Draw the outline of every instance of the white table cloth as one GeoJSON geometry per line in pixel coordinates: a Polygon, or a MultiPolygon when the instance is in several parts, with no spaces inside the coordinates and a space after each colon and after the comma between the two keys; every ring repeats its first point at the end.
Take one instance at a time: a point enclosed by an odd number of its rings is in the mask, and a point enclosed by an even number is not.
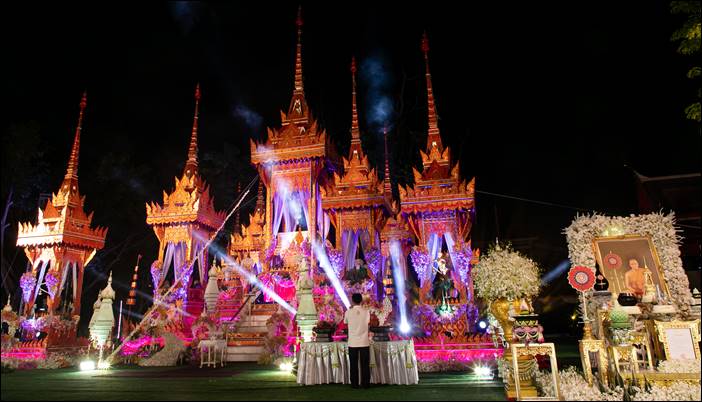
{"type": "MultiPolygon", "coordinates": [[[[350,366],[347,342],[310,342],[301,344],[298,356],[297,383],[307,385],[337,383],[350,384],[350,366]]],[[[380,342],[371,342],[370,360],[372,384],[389,384],[406,385],[418,383],[418,373],[416,356],[412,339],[404,341],[380,342]]]]}

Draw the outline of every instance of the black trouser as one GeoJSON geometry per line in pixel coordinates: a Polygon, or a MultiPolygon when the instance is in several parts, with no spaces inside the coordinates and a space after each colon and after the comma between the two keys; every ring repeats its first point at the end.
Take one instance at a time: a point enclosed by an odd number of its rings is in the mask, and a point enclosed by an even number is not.
{"type": "Polygon", "coordinates": [[[350,369],[350,380],[353,387],[359,386],[359,356],[360,358],[361,380],[360,386],[367,387],[370,385],[370,347],[349,347],[350,369]]]}

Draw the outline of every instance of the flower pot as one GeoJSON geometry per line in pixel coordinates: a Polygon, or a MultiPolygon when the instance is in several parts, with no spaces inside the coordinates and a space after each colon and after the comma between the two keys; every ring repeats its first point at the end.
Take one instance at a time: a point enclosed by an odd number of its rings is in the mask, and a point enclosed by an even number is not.
{"type": "Polygon", "coordinates": [[[513,336],[512,332],[513,322],[509,320],[509,309],[512,302],[505,298],[501,298],[491,302],[490,309],[493,315],[500,324],[503,330],[505,339],[508,343],[511,342],[513,336]]]}

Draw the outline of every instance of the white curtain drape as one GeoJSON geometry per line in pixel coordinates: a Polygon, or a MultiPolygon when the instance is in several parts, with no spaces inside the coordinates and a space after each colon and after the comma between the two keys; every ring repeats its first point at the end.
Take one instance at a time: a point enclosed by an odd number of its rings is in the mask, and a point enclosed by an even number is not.
{"type": "Polygon", "coordinates": [[[442,241],[443,241],[442,237],[436,233],[431,233],[427,246],[429,253],[430,260],[432,263],[432,269],[427,270],[427,278],[431,283],[434,279],[435,275],[433,268],[433,263],[438,256],[438,255],[441,250],[442,241]]]}
{"type": "Polygon", "coordinates": [[[39,275],[35,290],[32,298],[32,302],[35,302],[38,296],[45,277],[46,270],[50,263],[50,261],[42,261],[39,275]]]}

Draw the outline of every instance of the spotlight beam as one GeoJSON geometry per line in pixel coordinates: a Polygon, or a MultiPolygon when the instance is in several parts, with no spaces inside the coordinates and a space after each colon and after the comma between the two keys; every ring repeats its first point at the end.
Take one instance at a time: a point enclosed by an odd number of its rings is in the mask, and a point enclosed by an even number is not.
{"type": "Polygon", "coordinates": [[[350,303],[346,294],[334,270],[331,265],[327,255],[323,247],[315,240],[312,244],[313,251],[320,265],[329,279],[340,298],[347,310],[350,306],[350,303]]]}
{"type": "Polygon", "coordinates": [[[396,288],[397,302],[400,314],[400,331],[406,333],[411,329],[407,318],[406,307],[405,280],[400,258],[401,254],[401,248],[399,241],[395,240],[391,242],[390,249],[393,277],[396,288]]]}
{"type": "MultiPolygon", "coordinates": [[[[294,315],[297,313],[296,309],[291,306],[274,291],[261,282],[259,280],[256,276],[252,274],[242,267],[235,261],[225,253],[224,253],[222,249],[215,245],[211,245],[210,249],[214,251],[215,255],[219,257],[239,272],[243,276],[245,277],[248,282],[254,285],[288,311],[294,315]]],[[[193,236],[200,237],[196,232],[193,236]]]]}
{"type": "MultiPolygon", "coordinates": [[[[216,238],[228,220],[239,208],[242,202],[248,194],[253,185],[259,179],[257,175],[246,187],[244,192],[240,196],[238,201],[225,218],[222,223],[212,235],[205,245],[204,250],[208,248],[216,238]]],[[[112,351],[105,361],[109,364],[122,348],[125,342],[129,341],[141,328],[147,320],[142,320],[122,342],[119,346],[112,351]]],[[[172,293],[180,284],[183,278],[182,276],[180,279],[174,282],[164,295],[165,297],[172,293]]],[[[144,315],[145,317],[151,315],[157,306],[152,306],[144,315]]],[[[192,270],[196,259],[194,259],[190,264],[187,270],[192,270]]]]}

